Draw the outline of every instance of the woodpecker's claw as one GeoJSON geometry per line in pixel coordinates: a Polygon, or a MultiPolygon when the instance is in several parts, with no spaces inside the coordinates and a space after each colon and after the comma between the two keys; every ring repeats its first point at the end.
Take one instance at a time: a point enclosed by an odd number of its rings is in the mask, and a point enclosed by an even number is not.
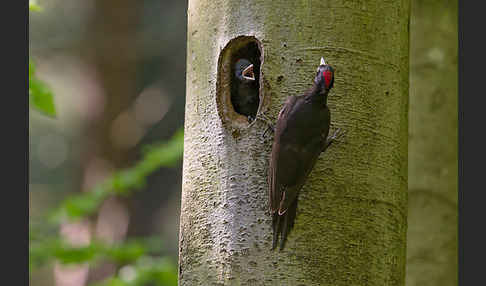
{"type": "Polygon", "coordinates": [[[341,138],[346,132],[346,131],[341,132],[341,128],[338,128],[333,134],[333,135],[325,139],[322,151],[323,152],[337,139],[341,138]]]}
{"type": "Polygon", "coordinates": [[[265,139],[265,136],[269,129],[271,129],[273,133],[275,132],[274,127],[269,125],[268,126],[262,135],[262,139],[265,139]]]}
{"type": "Polygon", "coordinates": [[[265,138],[266,133],[271,129],[273,134],[275,131],[274,125],[270,122],[272,121],[262,113],[260,113],[255,119],[255,120],[258,119],[262,121],[267,124],[267,127],[262,135],[262,139],[266,139],[265,138]]]}
{"type": "Polygon", "coordinates": [[[346,135],[346,131],[345,130],[341,132],[341,128],[338,128],[329,139],[334,140],[341,138],[345,133],[346,135]]]}

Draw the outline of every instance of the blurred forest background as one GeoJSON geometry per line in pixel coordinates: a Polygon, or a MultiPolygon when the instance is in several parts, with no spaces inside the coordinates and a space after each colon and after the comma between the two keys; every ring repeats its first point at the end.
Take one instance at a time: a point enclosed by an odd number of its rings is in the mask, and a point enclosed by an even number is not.
{"type": "MultiPolygon", "coordinates": [[[[165,0],[41,0],[36,3],[42,8],[29,13],[29,53],[32,63],[31,78],[45,83],[44,92],[54,94],[55,118],[32,108],[29,113],[29,171],[30,285],[177,285],[178,231],[182,170],[182,130],[184,121],[186,50],[187,1],[165,0]]],[[[407,285],[457,285],[457,150],[457,0],[412,0],[410,63],[409,230],[407,272],[407,285]]]]}

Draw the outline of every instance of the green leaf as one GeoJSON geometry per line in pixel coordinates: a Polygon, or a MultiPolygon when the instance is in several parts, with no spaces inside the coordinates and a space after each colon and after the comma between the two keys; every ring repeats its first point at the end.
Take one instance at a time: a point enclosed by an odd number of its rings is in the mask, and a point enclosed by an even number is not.
{"type": "Polygon", "coordinates": [[[29,102],[33,107],[49,116],[54,117],[56,116],[55,106],[54,103],[53,94],[46,84],[35,77],[34,72],[35,74],[35,68],[33,63],[29,60],[29,102]]]}
{"type": "Polygon", "coordinates": [[[130,286],[131,284],[125,282],[121,279],[117,277],[110,277],[101,282],[91,284],[90,286],[130,286]]]}
{"type": "Polygon", "coordinates": [[[136,260],[147,252],[147,249],[141,243],[135,242],[127,242],[127,243],[116,245],[106,250],[106,255],[112,259],[113,261],[117,261],[118,263],[125,264],[136,260]]]}
{"type": "Polygon", "coordinates": [[[100,249],[98,245],[94,244],[91,244],[87,246],[77,247],[73,247],[65,245],[61,245],[61,246],[54,249],[54,255],[61,263],[66,264],[75,263],[77,264],[92,260],[100,253],[100,249]]]}
{"type": "Polygon", "coordinates": [[[94,196],[90,195],[88,196],[80,196],[72,197],[65,202],[65,205],[67,213],[70,217],[76,217],[84,215],[86,213],[91,213],[96,210],[99,205],[102,201],[102,198],[98,198],[94,196]]]}
{"type": "Polygon", "coordinates": [[[29,1],[29,11],[37,12],[41,12],[43,10],[40,6],[35,3],[35,1],[29,1]]]}

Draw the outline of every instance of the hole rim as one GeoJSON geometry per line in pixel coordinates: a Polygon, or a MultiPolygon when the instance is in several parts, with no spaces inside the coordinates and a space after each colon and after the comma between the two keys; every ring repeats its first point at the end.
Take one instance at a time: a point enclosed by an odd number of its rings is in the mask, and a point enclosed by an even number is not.
{"type": "Polygon", "coordinates": [[[219,117],[224,126],[240,129],[246,129],[251,127],[257,120],[253,120],[249,123],[246,116],[241,114],[236,111],[231,100],[231,78],[233,70],[232,65],[233,60],[240,50],[251,43],[255,43],[260,54],[259,59],[259,77],[258,81],[259,87],[259,102],[255,117],[258,117],[262,110],[265,104],[264,85],[263,75],[264,57],[264,50],[261,41],[252,35],[240,35],[229,40],[219,54],[217,67],[216,90],[216,104],[219,117]]]}

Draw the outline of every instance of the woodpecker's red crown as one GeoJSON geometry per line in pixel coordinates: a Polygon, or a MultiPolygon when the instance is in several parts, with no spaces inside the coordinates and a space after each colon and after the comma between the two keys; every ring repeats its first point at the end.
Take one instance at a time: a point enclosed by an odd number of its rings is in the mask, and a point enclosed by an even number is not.
{"type": "Polygon", "coordinates": [[[324,91],[328,91],[333,87],[334,77],[334,70],[331,66],[326,64],[323,57],[321,60],[320,64],[317,69],[317,73],[314,81],[317,86],[324,91]]]}

